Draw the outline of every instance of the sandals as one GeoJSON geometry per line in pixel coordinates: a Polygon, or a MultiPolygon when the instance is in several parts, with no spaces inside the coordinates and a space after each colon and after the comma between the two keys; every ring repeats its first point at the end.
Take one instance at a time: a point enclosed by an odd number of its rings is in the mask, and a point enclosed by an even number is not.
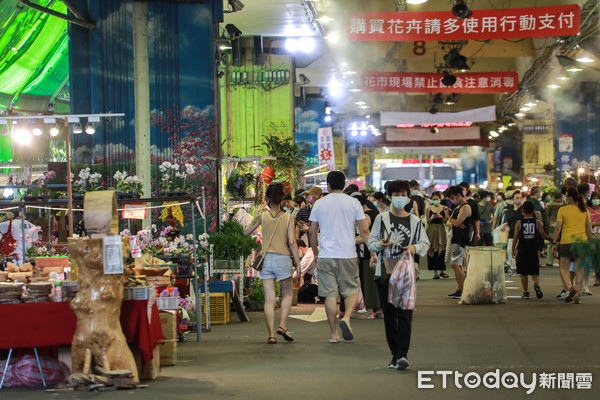
{"type": "Polygon", "coordinates": [[[292,342],[294,341],[294,338],[288,334],[288,330],[281,327],[279,327],[277,331],[277,334],[282,336],[283,337],[285,341],[292,342]]]}
{"type": "Polygon", "coordinates": [[[440,273],[440,275],[441,277],[446,279],[449,278],[449,274],[448,276],[445,272],[444,272],[440,273]]]}
{"type": "Polygon", "coordinates": [[[440,276],[436,273],[435,275],[434,273],[433,279],[440,279],[440,276]]]}
{"type": "Polygon", "coordinates": [[[274,337],[269,337],[267,343],[270,344],[275,344],[277,343],[277,339],[274,337]]]}

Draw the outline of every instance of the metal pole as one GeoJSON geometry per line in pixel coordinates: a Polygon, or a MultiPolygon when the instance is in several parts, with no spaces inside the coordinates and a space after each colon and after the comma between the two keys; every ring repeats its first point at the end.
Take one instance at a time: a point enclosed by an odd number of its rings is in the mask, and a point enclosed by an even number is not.
{"type": "Polygon", "coordinates": [[[72,189],[71,166],[71,160],[70,137],[70,131],[68,121],[66,118],[64,121],[65,128],[66,146],[67,170],[67,190],[68,206],[68,210],[69,228],[68,237],[73,237],[74,231],[73,210],[72,189]]]}
{"type": "Polygon", "coordinates": [[[207,216],[206,212],[205,193],[205,188],[203,185],[202,190],[202,209],[204,213],[203,223],[204,227],[204,233],[207,233],[207,216]]]}
{"type": "Polygon", "coordinates": [[[201,294],[199,288],[198,270],[197,266],[198,250],[197,246],[196,225],[195,212],[194,207],[195,205],[193,200],[190,200],[190,203],[192,211],[192,218],[193,250],[194,270],[193,285],[193,289],[195,292],[196,309],[197,329],[197,341],[201,341],[202,332],[201,315],[201,294]]]}
{"type": "Polygon", "coordinates": [[[21,203],[21,221],[22,245],[22,249],[23,259],[20,265],[24,263],[25,262],[26,250],[25,229],[25,215],[26,209],[25,204],[21,203]]]}
{"type": "Polygon", "coordinates": [[[209,262],[206,267],[205,280],[205,308],[206,328],[210,333],[210,312],[209,281],[210,273],[212,269],[211,267],[214,266],[214,260],[213,255],[214,245],[212,244],[210,245],[209,262]]]}

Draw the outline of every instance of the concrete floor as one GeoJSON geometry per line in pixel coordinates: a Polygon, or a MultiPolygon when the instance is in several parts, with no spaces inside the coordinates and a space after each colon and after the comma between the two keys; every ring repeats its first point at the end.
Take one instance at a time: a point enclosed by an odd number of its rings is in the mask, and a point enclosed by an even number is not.
{"type": "MultiPolygon", "coordinates": [[[[163,368],[161,379],[150,383],[151,389],[126,392],[50,394],[30,389],[12,389],[0,391],[0,400],[64,398],[71,399],[104,398],[151,399],[384,399],[389,398],[430,399],[436,396],[447,399],[480,399],[482,395],[489,399],[525,398],[542,399],[597,399],[600,394],[600,289],[591,288],[595,295],[585,297],[582,305],[566,304],[554,298],[561,288],[558,268],[543,268],[541,282],[545,298],[525,300],[510,298],[508,304],[471,306],[457,304],[457,300],[447,298],[447,294],[455,290],[455,279],[431,280],[432,272],[424,271],[419,282],[417,308],[414,314],[411,350],[409,354],[410,368],[402,372],[385,368],[390,358],[385,339],[382,320],[353,320],[355,341],[333,345],[328,343],[328,329],[326,321],[314,323],[292,319],[288,325],[297,340],[293,343],[266,344],[267,335],[261,313],[250,313],[251,323],[241,323],[236,320],[225,326],[213,326],[212,332],[204,334],[202,342],[195,342],[195,333],[179,346],[179,361],[176,366],[163,368]],[[531,382],[533,373],[593,373],[592,390],[537,388],[529,397],[524,389],[456,388],[451,377],[447,388],[443,390],[441,375],[433,376],[434,389],[417,389],[418,371],[457,371],[461,373],[477,372],[480,376],[497,369],[503,374],[509,372],[524,373],[526,382],[531,382]]],[[[318,305],[301,305],[293,309],[292,314],[311,314],[318,305]]],[[[517,278],[507,278],[509,287],[521,286],[517,278]]],[[[521,288],[508,290],[509,295],[520,296],[521,288]]]]}

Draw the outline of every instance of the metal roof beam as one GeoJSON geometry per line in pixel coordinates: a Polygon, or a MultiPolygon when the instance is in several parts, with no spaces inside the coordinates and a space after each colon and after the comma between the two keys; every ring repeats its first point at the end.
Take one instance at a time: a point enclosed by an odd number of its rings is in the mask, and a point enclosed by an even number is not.
{"type": "MultiPolygon", "coordinates": [[[[31,8],[42,12],[56,17],[81,26],[89,29],[93,29],[96,27],[95,23],[87,20],[63,14],[37,4],[32,3],[28,0],[16,0],[24,5],[31,8]]],[[[64,2],[68,9],[75,15],[77,14],[69,7],[68,2],[64,2]]],[[[82,14],[76,13],[80,15],[82,14]]]]}

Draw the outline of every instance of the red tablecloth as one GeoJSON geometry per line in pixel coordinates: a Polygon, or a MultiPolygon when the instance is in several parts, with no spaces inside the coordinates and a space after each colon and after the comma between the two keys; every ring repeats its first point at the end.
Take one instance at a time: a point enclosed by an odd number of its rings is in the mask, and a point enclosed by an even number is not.
{"type": "MultiPolygon", "coordinates": [[[[75,332],[77,319],[67,302],[50,302],[48,303],[8,304],[0,305],[0,349],[41,347],[71,345],[73,336],[75,332]]],[[[147,300],[129,300],[123,302],[120,318],[124,333],[128,343],[135,343],[141,351],[144,364],[151,360],[153,351],[157,343],[163,340],[163,336],[159,313],[155,303],[152,308],[151,321],[148,321],[147,300]]]]}

